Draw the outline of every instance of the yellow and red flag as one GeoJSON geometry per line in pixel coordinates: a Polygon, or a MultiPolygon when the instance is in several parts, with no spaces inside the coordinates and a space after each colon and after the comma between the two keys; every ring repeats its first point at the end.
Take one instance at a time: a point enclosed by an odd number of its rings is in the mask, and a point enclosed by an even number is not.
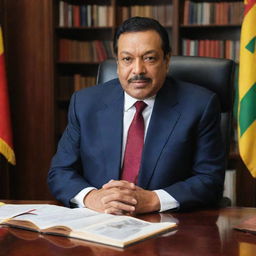
{"type": "Polygon", "coordinates": [[[7,85],[5,69],[4,54],[3,40],[1,26],[0,27],[0,154],[1,154],[6,158],[8,162],[14,165],[15,165],[15,156],[13,148],[12,135],[11,127],[10,114],[7,85]]]}
{"type": "Polygon", "coordinates": [[[256,0],[245,0],[245,9],[242,27],[241,32],[240,55],[239,82],[239,96],[238,119],[238,135],[239,149],[240,155],[243,161],[252,175],[252,176],[256,178],[256,0]]]}

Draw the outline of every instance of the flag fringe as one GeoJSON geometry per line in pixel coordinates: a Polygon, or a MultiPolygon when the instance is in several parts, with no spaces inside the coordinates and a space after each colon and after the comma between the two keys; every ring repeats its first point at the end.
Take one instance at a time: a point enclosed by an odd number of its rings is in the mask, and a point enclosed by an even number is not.
{"type": "Polygon", "coordinates": [[[13,165],[17,164],[16,163],[15,155],[13,150],[5,141],[0,138],[0,154],[2,154],[7,160],[7,161],[13,165]]]}

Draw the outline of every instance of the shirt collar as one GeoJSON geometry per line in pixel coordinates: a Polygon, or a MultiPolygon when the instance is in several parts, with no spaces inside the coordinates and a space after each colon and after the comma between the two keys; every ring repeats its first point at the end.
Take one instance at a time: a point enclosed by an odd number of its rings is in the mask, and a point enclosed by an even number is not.
{"type": "MultiPolygon", "coordinates": [[[[137,99],[132,97],[125,92],[124,93],[124,99],[125,103],[124,107],[124,111],[128,111],[135,103],[136,101],[140,101],[140,99],[137,99]]],[[[148,98],[143,100],[147,105],[147,107],[152,108],[153,108],[154,103],[155,101],[156,95],[155,95],[153,96],[152,96],[148,98]]]]}

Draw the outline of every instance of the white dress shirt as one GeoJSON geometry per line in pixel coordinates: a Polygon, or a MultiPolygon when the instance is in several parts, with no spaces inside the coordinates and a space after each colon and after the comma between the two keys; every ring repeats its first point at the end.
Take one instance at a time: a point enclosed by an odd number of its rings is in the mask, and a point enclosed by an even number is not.
{"type": "MultiPolygon", "coordinates": [[[[123,128],[123,138],[122,153],[121,166],[123,163],[124,154],[127,138],[128,130],[136,111],[136,109],[134,105],[136,101],[138,101],[139,100],[132,97],[126,93],[124,93],[124,105],[123,128]]],[[[157,194],[160,201],[160,212],[179,207],[179,203],[170,195],[165,191],[162,189],[158,189],[160,190],[155,190],[153,191],[157,194]]],[[[154,96],[147,99],[143,100],[147,105],[147,107],[143,110],[142,114],[144,119],[145,125],[145,138],[147,137],[146,136],[155,101],[155,96],[154,96]]],[[[85,206],[83,202],[84,197],[92,190],[97,188],[92,187],[88,187],[79,192],[72,200],[71,198],[71,202],[77,204],[78,207],[85,207],[85,206]]]]}

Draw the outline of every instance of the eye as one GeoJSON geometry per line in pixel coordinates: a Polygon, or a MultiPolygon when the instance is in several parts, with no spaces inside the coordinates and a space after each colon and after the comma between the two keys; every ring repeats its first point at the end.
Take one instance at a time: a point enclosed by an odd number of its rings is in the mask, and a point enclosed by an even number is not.
{"type": "Polygon", "coordinates": [[[150,62],[155,62],[156,61],[156,57],[154,56],[145,56],[144,59],[144,61],[148,62],[152,63],[150,62]]]}
{"type": "Polygon", "coordinates": [[[123,56],[122,61],[127,64],[131,63],[132,59],[132,58],[128,56],[129,57],[124,57],[123,56]]]}

